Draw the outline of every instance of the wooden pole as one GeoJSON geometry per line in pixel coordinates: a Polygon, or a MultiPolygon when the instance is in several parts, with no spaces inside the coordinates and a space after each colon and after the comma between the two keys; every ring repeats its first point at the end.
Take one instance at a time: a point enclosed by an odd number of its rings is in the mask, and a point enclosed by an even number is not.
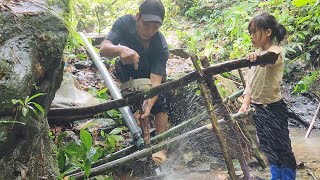
{"type": "Polygon", "coordinates": [[[239,67],[238,71],[241,81],[245,90],[246,87],[246,82],[245,82],[243,74],[241,69],[239,67]]]}
{"type": "Polygon", "coordinates": [[[232,160],[228,149],[226,140],[218,124],[218,121],[214,111],[215,111],[213,105],[211,97],[209,93],[208,94],[209,90],[205,82],[204,75],[204,74],[197,61],[197,60],[198,59],[193,56],[191,59],[196,70],[200,75],[201,77],[203,77],[198,79],[198,83],[200,88],[201,94],[204,99],[211,122],[212,127],[220,145],[223,155],[228,171],[229,176],[232,180],[236,180],[237,178],[232,160]]]}
{"type": "MultiPolygon", "coordinates": [[[[48,115],[49,120],[53,119],[56,121],[65,117],[81,117],[89,115],[93,115],[98,113],[107,111],[108,110],[115,109],[129,105],[133,105],[138,101],[148,99],[163,92],[170,91],[186,85],[200,78],[199,74],[195,72],[192,72],[179,79],[170,82],[164,83],[158,86],[152,88],[148,91],[140,92],[136,94],[122,99],[114,100],[94,106],[77,108],[69,108],[65,109],[55,108],[49,110],[48,115]]],[[[236,60],[227,61],[204,69],[203,72],[205,76],[210,76],[221,73],[244,67],[253,66],[264,64],[274,64],[279,56],[272,52],[268,52],[258,57],[259,58],[254,62],[250,62],[244,58],[236,60]]]]}
{"type": "MultiPolygon", "coordinates": [[[[209,87],[213,105],[215,105],[217,114],[225,120],[228,127],[228,131],[226,132],[230,137],[227,142],[230,147],[233,147],[234,150],[232,154],[237,158],[239,162],[244,175],[244,179],[248,180],[252,178],[251,177],[249,169],[250,169],[246,161],[244,153],[242,148],[240,139],[241,135],[241,130],[238,124],[234,120],[230,114],[231,114],[231,112],[227,106],[223,103],[223,100],[219,92],[217,87],[214,82],[213,78],[215,77],[211,76],[206,76],[205,81],[208,87],[209,87]]],[[[209,62],[205,63],[202,64],[204,65],[209,65],[209,62]]]]}
{"type": "Polygon", "coordinates": [[[309,127],[307,132],[305,136],[305,138],[308,138],[310,134],[315,122],[317,118],[318,112],[319,114],[320,106],[320,102],[315,113],[309,127]]]}

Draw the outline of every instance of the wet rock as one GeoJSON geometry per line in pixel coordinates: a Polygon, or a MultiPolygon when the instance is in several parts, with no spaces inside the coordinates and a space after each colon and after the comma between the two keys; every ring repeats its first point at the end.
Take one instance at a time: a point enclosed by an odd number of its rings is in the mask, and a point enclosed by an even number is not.
{"type": "Polygon", "coordinates": [[[56,3],[50,0],[52,8],[48,8],[48,2],[44,0],[36,0],[32,1],[7,1],[4,7],[0,2],[0,84],[0,121],[8,120],[10,121],[14,120],[26,123],[28,125],[12,125],[0,127],[1,136],[0,141],[0,169],[1,179],[21,179],[21,172],[26,172],[26,179],[37,179],[41,177],[48,179],[54,179],[58,173],[56,165],[52,155],[51,141],[48,135],[49,129],[46,118],[46,114],[54,97],[55,92],[59,88],[62,78],[63,65],[62,54],[68,36],[68,32],[63,21],[57,16],[67,12],[66,1],[60,1],[56,3]],[[17,107],[12,104],[11,99],[24,100],[38,93],[46,93],[36,98],[32,99],[29,105],[34,105],[31,102],[38,103],[44,110],[44,117],[33,115],[31,108],[25,117],[17,107]]]}
{"type": "Polygon", "coordinates": [[[75,129],[79,130],[84,128],[88,128],[89,131],[92,132],[99,130],[104,130],[105,132],[109,132],[115,128],[118,124],[115,120],[107,118],[101,118],[97,119],[87,120],[74,121],[75,129]]]}
{"type": "Polygon", "coordinates": [[[87,68],[91,66],[92,66],[92,62],[88,61],[77,61],[74,63],[74,67],[79,70],[87,68]]]}

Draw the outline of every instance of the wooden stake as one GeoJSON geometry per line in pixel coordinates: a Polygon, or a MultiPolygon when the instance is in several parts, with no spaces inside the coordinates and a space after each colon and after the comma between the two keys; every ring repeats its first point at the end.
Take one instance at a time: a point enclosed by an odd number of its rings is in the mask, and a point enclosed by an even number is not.
{"type": "Polygon", "coordinates": [[[223,155],[228,171],[229,176],[232,180],[236,180],[237,178],[231,157],[228,149],[226,140],[218,124],[218,121],[214,111],[214,109],[210,94],[209,95],[209,90],[205,82],[204,75],[202,70],[199,65],[195,56],[192,56],[191,59],[196,70],[199,74],[201,78],[198,79],[198,83],[200,88],[201,94],[204,99],[207,110],[209,114],[213,130],[217,138],[221,148],[223,155]]]}
{"type": "MultiPolygon", "coordinates": [[[[233,150],[233,155],[237,158],[239,162],[244,175],[244,179],[248,180],[252,178],[251,177],[248,164],[247,164],[240,140],[241,134],[240,135],[241,130],[237,123],[234,120],[231,116],[231,112],[227,106],[223,103],[223,100],[219,92],[217,87],[214,82],[213,76],[206,76],[205,81],[210,90],[210,93],[212,98],[212,102],[216,109],[217,114],[225,120],[228,127],[228,131],[225,133],[230,136],[230,140],[228,141],[227,141],[230,147],[233,147],[234,151],[233,150]]],[[[210,62],[206,63],[202,63],[208,65],[209,63],[210,62]]]]}
{"type": "Polygon", "coordinates": [[[238,71],[241,81],[245,90],[246,87],[246,83],[243,76],[242,71],[239,67],[238,71]]]}

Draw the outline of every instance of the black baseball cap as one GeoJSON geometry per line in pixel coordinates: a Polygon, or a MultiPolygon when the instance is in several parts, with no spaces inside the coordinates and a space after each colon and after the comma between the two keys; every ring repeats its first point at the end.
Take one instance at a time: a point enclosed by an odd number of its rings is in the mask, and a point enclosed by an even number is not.
{"type": "Polygon", "coordinates": [[[141,16],[142,20],[145,21],[155,21],[160,23],[161,24],[162,24],[164,19],[165,11],[164,7],[161,1],[159,0],[144,0],[140,5],[139,9],[141,16]]]}

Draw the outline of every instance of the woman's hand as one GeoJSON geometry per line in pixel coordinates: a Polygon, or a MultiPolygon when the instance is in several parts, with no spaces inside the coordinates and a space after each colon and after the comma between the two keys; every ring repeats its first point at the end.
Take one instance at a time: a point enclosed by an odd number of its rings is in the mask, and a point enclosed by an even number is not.
{"type": "Polygon", "coordinates": [[[255,62],[256,61],[258,56],[260,56],[260,53],[258,52],[252,52],[248,54],[246,58],[248,58],[246,59],[252,62],[255,62]]]}

